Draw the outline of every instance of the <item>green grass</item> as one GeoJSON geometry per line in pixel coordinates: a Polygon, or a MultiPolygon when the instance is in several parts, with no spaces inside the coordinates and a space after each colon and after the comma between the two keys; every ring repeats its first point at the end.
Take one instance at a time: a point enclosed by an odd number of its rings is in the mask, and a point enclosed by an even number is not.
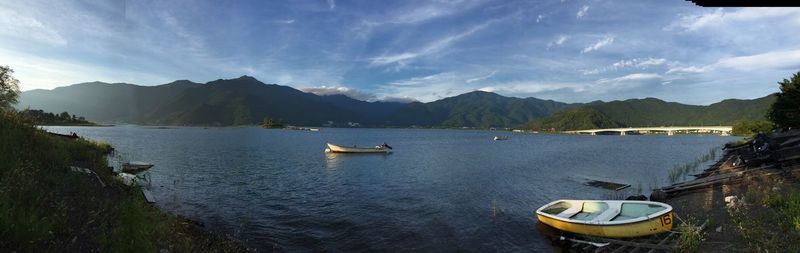
{"type": "Polygon", "coordinates": [[[691,217],[687,218],[687,220],[683,220],[678,226],[679,237],[678,240],[678,248],[680,252],[697,252],[701,243],[704,241],[704,232],[700,230],[700,224],[698,224],[697,220],[691,217]]]}
{"type": "Polygon", "coordinates": [[[14,113],[1,113],[0,121],[0,252],[22,251],[27,252],[82,252],[91,251],[114,252],[157,252],[162,249],[167,249],[171,252],[229,252],[246,250],[240,243],[209,234],[188,224],[184,219],[162,212],[144,201],[138,188],[130,187],[117,182],[108,166],[106,157],[112,150],[111,145],[82,139],[76,140],[53,136],[32,126],[30,121],[14,113]],[[70,166],[90,168],[98,177],[71,171],[70,166]],[[105,188],[99,183],[97,177],[105,183],[105,188]]]}
{"type": "Polygon", "coordinates": [[[757,187],[750,187],[744,197],[744,205],[729,209],[728,212],[738,231],[748,243],[749,251],[760,252],[800,252],[800,193],[795,189],[784,184],[779,181],[761,184],[757,187]]]}

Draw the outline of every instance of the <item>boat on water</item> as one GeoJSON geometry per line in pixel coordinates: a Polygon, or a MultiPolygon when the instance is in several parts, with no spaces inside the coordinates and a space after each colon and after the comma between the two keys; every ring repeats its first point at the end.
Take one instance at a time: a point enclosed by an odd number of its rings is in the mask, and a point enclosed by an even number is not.
{"type": "Polygon", "coordinates": [[[123,164],[122,165],[122,172],[130,173],[134,173],[146,170],[154,166],[153,164],[142,162],[128,162],[123,164]]]}
{"type": "Polygon", "coordinates": [[[374,147],[360,148],[356,146],[350,147],[343,146],[327,143],[327,147],[324,152],[339,153],[389,153],[392,147],[385,143],[374,147]]]}
{"type": "Polygon", "coordinates": [[[47,132],[49,135],[61,137],[69,139],[76,139],[80,138],[77,134],[72,132],[68,135],[66,134],[62,134],[50,132],[47,132]]]}
{"type": "Polygon", "coordinates": [[[537,218],[540,222],[566,232],[602,237],[621,238],[636,237],[657,234],[670,231],[673,225],[672,207],[664,203],[648,201],[618,200],[557,200],[543,206],[536,211],[537,218]]]}
{"type": "Polygon", "coordinates": [[[495,141],[502,140],[508,140],[508,136],[495,136],[494,139],[495,141]]]}

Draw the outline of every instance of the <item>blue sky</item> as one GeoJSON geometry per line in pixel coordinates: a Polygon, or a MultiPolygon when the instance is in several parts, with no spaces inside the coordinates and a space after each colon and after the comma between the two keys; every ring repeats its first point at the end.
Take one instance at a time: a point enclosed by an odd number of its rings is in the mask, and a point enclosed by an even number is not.
{"type": "Polygon", "coordinates": [[[364,100],[417,100],[426,102],[475,90],[491,91],[507,96],[544,98],[567,102],[580,102],[650,97],[691,104],[708,104],[727,98],[756,98],[777,91],[777,82],[800,70],[800,9],[762,8],[702,8],[684,0],[623,1],[580,0],[524,1],[503,0],[423,1],[349,1],[337,0],[301,1],[0,1],[0,64],[12,66],[23,90],[46,89],[87,81],[124,82],[152,86],[183,78],[198,82],[251,75],[266,83],[277,83],[320,94],[342,93],[364,100]]]}

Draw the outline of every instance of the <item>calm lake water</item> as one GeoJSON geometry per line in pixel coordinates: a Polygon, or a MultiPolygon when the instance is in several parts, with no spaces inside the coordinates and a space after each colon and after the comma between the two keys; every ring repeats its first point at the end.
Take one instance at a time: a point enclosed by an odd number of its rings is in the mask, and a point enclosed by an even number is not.
{"type": "Polygon", "coordinates": [[[209,229],[234,235],[262,252],[272,252],[274,247],[291,252],[322,251],[358,252],[362,251],[441,252],[465,251],[478,252],[552,251],[552,246],[536,229],[535,209],[555,199],[595,199],[609,197],[610,191],[582,185],[588,179],[608,179],[640,186],[647,195],[652,185],[666,185],[670,168],[690,162],[727,142],[738,138],[709,135],[643,136],[593,136],[526,134],[480,131],[397,129],[324,129],[314,132],[252,128],[183,128],[165,129],[131,126],[115,127],[46,127],[50,131],[64,133],[75,132],[88,138],[110,142],[126,159],[156,163],[150,171],[154,195],[160,208],[204,223],[209,229]],[[395,148],[390,155],[326,155],[323,151],[326,142],[348,145],[371,146],[386,142],[395,148]],[[494,135],[510,135],[508,141],[492,141],[494,135]]]}

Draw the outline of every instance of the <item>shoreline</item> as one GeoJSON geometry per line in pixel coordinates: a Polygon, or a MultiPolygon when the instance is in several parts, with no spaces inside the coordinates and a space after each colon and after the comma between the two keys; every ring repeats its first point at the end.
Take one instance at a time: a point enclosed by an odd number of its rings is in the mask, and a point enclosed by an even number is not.
{"type": "Polygon", "coordinates": [[[53,135],[38,126],[34,126],[14,114],[0,115],[0,149],[0,163],[4,165],[0,169],[0,216],[0,238],[0,251],[7,252],[190,252],[254,252],[244,242],[227,234],[207,230],[202,223],[162,210],[147,202],[138,186],[128,186],[121,182],[109,167],[107,156],[113,152],[113,147],[109,144],[72,136],[53,135]]]}
{"type": "MultiPolygon", "coordinates": [[[[758,138],[738,145],[727,144],[722,156],[716,163],[697,175],[695,179],[673,184],[653,191],[650,200],[664,202],[673,206],[678,219],[686,221],[691,220],[701,223],[708,223],[701,235],[703,239],[698,248],[699,252],[728,252],[732,249],[759,250],[758,238],[752,235],[751,224],[742,221],[741,216],[751,217],[773,212],[776,207],[763,208],[756,205],[760,198],[756,196],[762,191],[777,198],[800,188],[800,160],[796,152],[800,146],[796,140],[800,140],[800,131],[794,131],[772,134],[762,139],[758,138]]],[[[780,227],[781,224],[769,224],[767,220],[757,226],[780,227]]]]}
{"type": "MultiPolygon", "coordinates": [[[[786,132],[776,133],[766,136],[757,136],[751,140],[726,144],[721,157],[694,178],[654,189],[650,196],[632,195],[626,198],[635,200],[639,198],[668,204],[673,207],[674,225],[671,232],[650,236],[620,239],[605,238],[566,233],[548,226],[537,226],[538,231],[549,240],[556,251],[571,252],[674,252],[800,252],[800,129],[786,132]]],[[[625,195],[610,196],[609,199],[623,199],[625,195]]]]}

